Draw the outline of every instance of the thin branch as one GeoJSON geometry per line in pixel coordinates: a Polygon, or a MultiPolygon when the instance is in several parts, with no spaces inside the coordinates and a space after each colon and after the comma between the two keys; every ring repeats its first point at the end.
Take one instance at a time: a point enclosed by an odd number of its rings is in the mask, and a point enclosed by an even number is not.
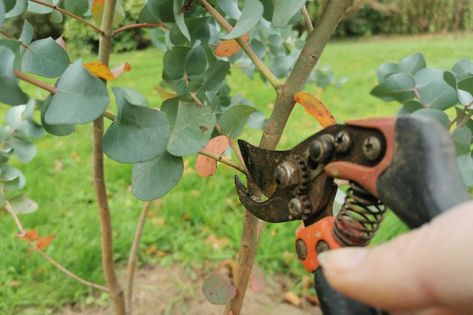
{"type": "Polygon", "coordinates": [[[160,27],[162,28],[166,28],[164,23],[140,23],[138,24],[132,24],[123,26],[113,31],[111,36],[113,37],[119,34],[119,33],[133,29],[146,28],[156,28],[160,27]]]}
{"type": "MultiPolygon", "coordinates": [[[[228,141],[230,146],[235,153],[241,165],[245,165],[244,160],[238,147],[234,139],[231,139],[231,138],[227,136],[228,141]]],[[[221,126],[219,125],[221,124],[216,124],[216,126],[215,127],[218,132],[223,135],[221,126]]]]}
{"type": "MultiPolygon", "coordinates": [[[[246,41],[241,38],[236,38],[236,40],[241,47],[259,70],[268,80],[275,89],[283,83],[272,73],[272,72],[256,54],[246,41]]],[[[227,32],[231,32],[233,28],[229,22],[210,4],[205,0],[199,0],[200,2],[205,8],[214,18],[227,32]]]]}
{"type": "Polygon", "coordinates": [[[246,175],[247,175],[247,173],[246,169],[242,164],[236,163],[233,161],[222,156],[209,151],[202,149],[198,154],[202,155],[221,163],[233,168],[246,175]]]}
{"type": "Polygon", "coordinates": [[[103,116],[108,119],[112,121],[112,122],[116,120],[116,116],[112,113],[107,111],[103,113],[103,116]]]}
{"type": "MultiPolygon", "coordinates": [[[[295,64],[293,69],[285,84],[277,88],[277,98],[270,117],[264,129],[262,138],[260,142],[260,147],[264,149],[275,149],[279,141],[290,114],[294,106],[294,94],[302,90],[310,74],[319,60],[324,49],[348,7],[352,4],[353,0],[339,0],[335,1],[328,1],[322,14],[318,20],[314,31],[310,33],[299,57],[295,64]]],[[[225,314],[239,315],[247,288],[250,275],[252,270],[259,241],[260,233],[263,226],[260,220],[246,210],[244,214],[243,223],[243,230],[237,265],[237,269],[234,282],[238,293],[235,297],[227,306],[225,310],[225,314]]],[[[255,196],[259,196],[260,192],[249,178],[248,184],[250,192],[255,196]]]]}
{"type": "Polygon", "coordinates": [[[134,278],[136,269],[136,265],[138,254],[139,246],[143,232],[147,216],[150,206],[151,202],[148,201],[144,203],[142,212],[140,216],[139,221],[135,233],[131,249],[129,255],[127,271],[126,299],[126,302],[128,314],[132,314],[132,308],[133,286],[134,278]]]}
{"type": "Polygon", "coordinates": [[[23,73],[16,70],[15,69],[15,73],[16,77],[24,81],[36,86],[53,94],[57,92],[57,88],[44,82],[29,76],[23,73]]]}
{"type": "Polygon", "coordinates": [[[465,126],[470,120],[473,116],[473,113],[470,113],[468,114],[464,117],[463,118],[457,125],[456,129],[459,129],[465,126]]]}
{"type": "Polygon", "coordinates": [[[21,41],[17,39],[12,37],[6,33],[0,30],[0,34],[4,37],[9,40],[15,41],[19,43],[20,43],[21,46],[26,49],[29,49],[29,46],[28,46],[21,41]]]}
{"type": "Polygon", "coordinates": [[[60,12],[72,18],[73,18],[86,25],[98,32],[98,33],[103,35],[104,31],[100,28],[96,26],[82,18],[76,15],[71,12],[64,9],[56,5],[51,4],[40,0],[30,0],[30,1],[38,4],[44,6],[48,7],[52,9],[60,12]]]}
{"type": "MultiPolygon", "coordinates": [[[[108,292],[107,288],[98,284],[91,282],[81,278],[70,271],[64,267],[58,262],[51,257],[31,242],[28,242],[32,248],[44,258],[52,265],[69,277],[78,282],[87,286],[103,291],[108,292]]],[[[12,208],[11,204],[7,200],[5,203],[5,210],[11,215],[15,222],[20,232],[18,237],[23,237],[27,232],[18,217],[16,213],[12,208]]]]}
{"type": "Polygon", "coordinates": [[[303,5],[301,10],[302,14],[303,15],[306,22],[307,28],[310,34],[314,29],[313,24],[309,14],[307,10],[307,9],[306,5],[303,5]]]}
{"type": "MultiPolygon", "coordinates": [[[[94,121],[93,126],[93,173],[94,185],[100,221],[101,233],[102,259],[103,272],[112,301],[115,315],[126,315],[125,296],[116,275],[113,253],[113,238],[111,217],[107,194],[104,171],[104,159],[103,144],[104,122],[103,115],[94,121]]],[[[102,18],[101,28],[103,31],[100,37],[99,46],[99,59],[103,64],[108,65],[110,57],[112,45],[112,39],[111,35],[113,27],[113,21],[117,0],[106,0],[104,6],[104,10],[102,18]]]]}

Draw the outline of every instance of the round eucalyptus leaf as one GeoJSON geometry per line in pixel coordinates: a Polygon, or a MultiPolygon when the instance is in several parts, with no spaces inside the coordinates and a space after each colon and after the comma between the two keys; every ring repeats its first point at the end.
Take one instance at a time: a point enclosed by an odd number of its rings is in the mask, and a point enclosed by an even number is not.
{"type": "Polygon", "coordinates": [[[57,87],[58,91],[54,94],[44,116],[45,120],[48,124],[57,124],[62,125],[81,124],[90,122],[96,119],[102,115],[106,109],[109,99],[105,84],[99,79],[91,74],[83,67],[82,62],[79,60],[68,67],[57,83],[57,87]]]}
{"type": "Polygon", "coordinates": [[[51,96],[49,96],[45,101],[41,102],[40,101],[41,120],[41,124],[44,129],[45,130],[49,133],[56,136],[66,136],[74,132],[75,130],[75,126],[73,125],[63,124],[65,125],[57,124],[51,125],[46,122],[44,118],[45,114],[46,113],[49,106],[51,100],[51,96]]]}
{"type": "Polygon", "coordinates": [[[69,58],[65,50],[53,39],[50,36],[49,38],[38,40],[28,45],[22,59],[22,71],[33,73],[49,78],[54,78],[59,76],[65,71],[69,64],[69,58]]]}
{"type": "Polygon", "coordinates": [[[410,100],[406,102],[405,102],[402,107],[398,114],[399,115],[405,115],[410,114],[416,112],[416,111],[424,108],[423,104],[420,101],[416,100],[410,100]]]}
{"type": "Polygon", "coordinates": [[[304,4],[305,4],[306,0],[273,0],[274,8],[272,19],[272,27],[286,27],[290,21],[301,9],[304,4]]]}
{"type": "Polygon", "coordinates": [[[425,68],[420,70],[415,74],[416,88],[420,96],[420,100],[425,107],[431,108],[435,108],[443,110],[455,105],[458,101],[456,89],[450,86],[444,79],[444,70],[429,68],[425,68]]]}
{"type": "Polygon", "coordinates": [[[206,71],[204,83],[201,90],[208,91],[212,91],[217,92],[222,85],[224,80],[230,69],[230,65],[229,62],[218,60],[210,65],[206,71]]]}
{"type": "Polygon", "coordinates": [[[424,56],[420,53],[415,54],[407,57],[400,61],[400,67],[401,71],[410,74],[414,75],[415,74],[419,71],[427,66],[426,63],[424,56]]]}
{"type": "Polygon", "coordinates": [[[143,200],[151,200],[162,197],[166,194],[177,184],[181,177],[183,172],[183,161],[181,157],[176,157],[166,153],[164,153],[155,159],[142,163],[135,164],[133,168],[132,183],[132,191],[136,198],[143,200]]]}
{"type": "Polygon", "coordinates": [[[221,38],[226,39],[232,39],[240,37],[249,32],[255,27],[262,18],[263,13],[264,9],[262,4],[257,0],[246,0],[244,3],[241,15],[235,26],[231,32],[230,32],[221,38]]]}
{"type": "Polygon", "coordinates": [[[204,295],[210,303],[218,305],[224,305],[228,303],[235,297],[236,293],[236,289],[230,280],[226,277],[218,273],[214,273],[205,280],[202,287],[202,291],[204,295]]]}
{"type": "Polygon", "coordinates": [[[414,90],[416,86],[416,82],[413,76],[405,73],[397,73],[388,77],[380,84],[371,91],[371,95],[382,99],[388,101],[397,100],[395,101],[403,102],[415,98],[415,94],[414,90]]]}
{"type": "Polygon", "coordinates": [[[217,3],[222,10],[226,15],[232,19],[237,20],[239,19],[241,15],[241,11],[239,9],[238,4],[238,0],[217,0],[217,3]]]}
{"type": "Polygon", "coordinates": [[[89,7],[89,1],[87,0],[68,0],[70,1],[65,1],[64,6],[65,4],[65,9],[73,13],[78,16],[82,16],[88,11],[89,7]]]}
{"type": "Polygon", "coordinates": [[[119,162],[126,163],[135,163],[147,161],[155,158],[165,152],[169,138],[170,130],[165,114],[155,109],[134,104],[127,96],[125,91],[119,88],[112,88],[117,100],[118,114],[116,119],[108,129],[104,136],[104,151],[108,157],[119,162]]]}
{"type": "Polygon", "coordinates": [[[14,52],[8,48],[4,46],[0,46],[0,102],[2,102],[11,105],[18,105],[27,103],[28,97],[20,88],[16,77],[14,72],[15,56],[14,52]]]}
{"type": "Polygon", "coordinates": [[[445,127],[446,129],[450,123],[450,121],[447,114],[442,111],[438,109],[420,109],[412,114],[413,116],[426,117],[435,120],[445,127]]]}
{"type": "Polygon", "coordinates": [[[183,78],[185,73],[185,69],[186,65],[184,61],[185,61],[188,51],[189,53],[189,48],[180,46],[175,46],[166,52],[163,59],[163,64],[164,72],[169,78],[173,80],[177,80],[183,78]]]}
{"type": "Polygon", "coordinates": [[[464,59],[459,61],[452,67],[452,72],[457,76],[458,80],[461,80],[469,76],[473,75],[473,62],[464,59]]]}
{"type": "Polygon", "coordinates": [[[452,137],[455,147],[457,155],[461,155],[469,153],[472,140],[472,130],[466,126],[464,126],[460,128],[455,130],[452,136],[452,137]]]}
{"type": "MultiPolygon", "coordinates": [[[[53,9],[47,6],[44,6],[31,1],[28,1],[28,5],[27,9],[29,13],[30,12],[36,14],[48,14],[54,11],[53,10],[53,9]]],[[[47,3],[52,5],[54,4],[52,0],[41,0],[47,3]]],[[[75,1],[77,0],[73,0],[75,1]]]]}
{"type": "Polygon", "coordinates": [[[13,149],[13,153],[17,156],[18,160],[23,163],[27,163],[31,161],[33,159],[37,152],[37,150],[34,144],[33,144],[29,141],[15,137],[13,137],[6,141],[6,145],[12,148],[13,149]]]}
{"type": "Polygon", "coordinates": [[[207,59],[205,51],[202,46],[199,45],[190,50],[187,56],[186,61],[186,73],[189,75],[198,75],[203,73],[207,67],[207,59]]]}
{"type": "Polygon", "coordinates": [[[0,168],[0,182],[3,182],[4,184],[5,189],[10,190],[15,190],[24,188],[26,184],[26,179],[22,172],[19,170],[15,168],[8,165],[5,165],[0,168]]]}
{"type": "Polygon", "coordinates": [[[378,82],[381,83],[389,76],[395,73],[401,72],[401,69],[399,65],[394,63],[385,63],[380,66],[379,66],[377,70],[377,74],[378,82]]]}
{"type": "Polygon", "coordinates": [[[34,201],[30,199],[25,196],[22,195],[9,200],[12,210],[17,214],[30,214],[35,212],[38,208],[38,204],[34,201]]]}
{"type": "Polygon", "coordinates": [[[5,14],[5,18],[7,19],[18,16],[24,13],[26,10],[28,6],[28,1],[26,0],[16,0],[15,4],[13,8],[5,14]]]}
{"type": "Polygon", "coordinates": [[[210,138],[216,123],[216,118],[210,107],[203,105],[198,107],[196,104],[179,101],[176,117],[167,148],[168,152],[176,156],[183,156],[195,154],[201,150],[207,143],[210,138]]]}
{"type": "Polygon", "coordinates": [[[26,18],[23,23],[22,31],[19,39],[22,43],[26,45],[30,44],[33,38],[34,34],[33,26],[31,24],[26,18]]]}
{"type": "Polygon", "coordinates": [[[222,133],[227,136],[234,139],[240,135],[250,116],[250,115],[256,111],[256,108],[246,105],[237,105],[231,107],[223,113],[219,121],[222,129],[222,133]]]}
{"type": "Polygon", "coordinates": [[[184,13],[182,9],[186,1],[187,0],[173,0],[173,9],[174,19],[176,24],[181,32],[189,42],[191,40],[190,34],[184,18],[184,13]]]}

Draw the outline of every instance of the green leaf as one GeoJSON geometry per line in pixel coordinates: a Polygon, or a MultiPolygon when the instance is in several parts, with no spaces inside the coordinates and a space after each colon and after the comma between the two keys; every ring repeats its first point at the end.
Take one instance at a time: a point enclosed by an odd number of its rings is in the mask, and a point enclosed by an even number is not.
{"type": "Polygon", "coordinates": [[[14,134],[22,138],[29,139],[40,138],[43,134],[43,130],[41,126],[34,121],[35,101],[30,99],[27,105],[20,105],[13,107],[6,112],[5,119],[8,125],[13,132],[14,129],[14,134]]]}
{"type": "Polygon", "coordinates": [[[69,58],[65,50],[53,39],[50,36],[49,38],[38,40],[30,44],[27,49],[26,49],[22,59],[22,71],[33,73],[49,78],[54,78],[60,76],[65,71],[69,64],[69,58]]]}
{"type": "Polygon", "coordinates": [[[18,0],[3,0],[5,7],[5,12],[9,12],[15,5],[17,1],[18,0]]]}
{"type": "Polygon", "coordinates": [[[226,61],[218,60],[210,65],[206,72],[205,76],[205,80],[203,85],[202,90],[207,91],[212,91],[217,92],[221,88],[222,84],[230,69],[230,64],[226,61]]]}
{"type": "MultiPolygon", "coordinates": [[[[27,8],[28,12],[34,13],[37,14],[48,14],[54,11],[53,10],[53,9],[49,7],[38,4],[31,1],[28,1],[28,6],[27,8]]],[[[52,5],[54,4],[52,0],[41,0],[47,3],[52,5]]]]}
{"type": "Polygon", "coordinates": [[[30,214],[35,212],[38,208],[38,204],[34,201],[30,199],[25,196],[22,195],[9,200],[12,210],[17,214],[30,214]]]}
{"type": "Polygon", "coordinates": [[[75,127],[74,125],[70,125],[64,124],[65,125],[57,124],[51,125],[46,122],[44,118],[45,114],[47,111],[51,100],[51,96],[49,96],[46,100],[40,103],[41,117],[41,124],[46,131],[51,134],[57,136],[66,136],[74,132],[75,131],[75,127]]]}
{"type": "MultiPolygon", "coordinates": [[[[463,105],[468,105],[472,103],[473,103],[473,96],[469,92],[459,89],[458,84],[458,77],[461,77],[461,75],[457,77],[454,73],[449,71],[445,71],[443,77],[445,82],[454,89],[456,90],[458,101],[463,105]]],[[[469,77],[465,76],[463,80],[469,77]]]]}
{"type": "Polygon", "coordinates": [[[13,137],[6,141],[6,147],[12,148],[13,149],[13,153],[16,155],[20,162],[24,163],[28,163],[29,162],[33,159],[37,152],[37,150],[35,146],[29,141],[15,137],[13,137]]]}
{"type": "Polygon", "coordinates": [[[181,32],[186,38],[189,42],[191,39],[189,31],[185,22],[184,15],[184,11],[183,13],[182,8],[184,5],[186,0],[173,0],[173,11],[175,22],[181,32]]]}
{"type": "Polygon", "coordinates": [[[378,82],[381,83],[389,76],[396,73],[401,72],[401,69],[399,65],[394,63],[385,63],[380,66],[379,66],[377,70],[377,74],[378,82]]]}
{"type": "Polygon", "coordinates": [[[473,162],[472,158],[471,153],[468,153],[457,157],[457,163],[464,182],[468,187],[473,187],[473,162]]]}
{"type": "Polygon", "coordinates": [[[24,13],[26,10],[28,6],[28,1],[26,0],[17,0],[13,8],[5,14],[5,18],[7,19],[18,16],[24,13]]]}
{"type": "Polygon", "coordinates": [[[473,73],[473,64],[471,61],[467,60],[460,60],[452,67],[452,71],[459,80],[466,78],[467,76],[471,76],[473,73]]]}
{"type": "Polygon", "coordinates": [[[416,84],[415,80],[413,76],[405,73],[396,73],[386,78],[386,80],[380,84],[371,91],[371,95],[382,99],[386,101],[390,101],[395,100],[399,102],[404,102],[411,99],[415,99],[415,93],[414,91],[416,84]]]}
{"type": "Polygon", "coordinates": [[[472,138],[472,133],[471,129],[466,126],[460,128],[455,130],[452,136],[456,151],[457,155],[461,155],[465,154],[470,153],[470,149],[472,138]]]}
{"type": "Polygon", "coordinates": [[[241,11],[239,9],[238,4],[238,0],[217,0],[217,2],[219,6],[226,15],[232,19],[237,20],[239,19],[241,15],[241,11]]]}
{"type": "Polygon", "coordinates": [[[52,96],[51,102],[45,114],[45,121],[49,124],[81,124],[93,121],[102,115],[106,109],[109,99],[105,85],[101,80],[92,75],[83,67],[82,62],[78,60],[67,68],[57,84],[58,92],[52,96]]]}
{"type": "Polygon", "coordinates": [[[216,118],[211,109],[207,106],[196,106],[196,104],[179,101],[176,117],[167,148],[168,152],[176,156],[192,155],[200,151],[207,143],[210,138],[216,123],[216,118]]]}
{"type": "Polygon", "coordinates": [[[199,75],[203,73],[207,67],[207,57],[205,51],[201,45],[199,45],[190,50],[187,56],[186,61],[186,72],[189,76],[194,75],[199,75]]]}
{"type": "Polygon", "coordinates": [[[263,14],[263,5],[257,0],[245,0],[244,4],[240,18],[235,26],[231,32],[222,37],[224,39],[233,39],[242,36],[252,30],[252,28],[256,26],[261,19],[263,14]]]}
{"type": "Polygon", "coordinates": [[[265,116],[262,112],[258,111],[254,111],[249,117],[247,124],[249,128],[256,129],[256,130],[263,129],[267,121],[266,117],[265,116]]]}
{"type": "Polygon", "coordinates": [[[398,114],[399,115],[403,115],[410,114],[416,112],[416,111],[424,108],[423,104],[417,100],[410,100],[406,102],[405,102],[402,107],[398,114]]]}
{"type": "Polygon", "coordinates": [[[175,46],[166,52],[163,59],[163,70],[166,75],[172,80],[176,80],[180,79],[184,77],[186,64],[185,62],[188,51],[189,53],[189,48],[180,46],[175,46]]]}
{"type": "Polygon", "coordinates": [[[249,118],[252,113],[256,111],[256,108],[246,105],[237,105],[231,107],[224,112],[220,119],[220,124],[222,129],[222,133],[228,136],[233,139],[238,137],[241,133],[249,118]]]}
{"type": "Polygon", "coordinates": [[[132,183],[132,191],[136,198],[143,200],[151,200],[162,197],[166,194],[177,184],[181,177],[183,172],[183,161],[181,157],[176,157],[166,153],[153,160],[142,163],[135,164],[133,168],[132,183]]]}
{"type": "Polygon", "coordinates": [[[7,165],[0,167],[0,182],[3,182],[7,190],[13,190],[20,189],[24,188],[24,187],[26,183],[26,179],[20,170],[17,169],[8,165],[7,165]]]}
{"type": "Polygon", "coordinates": [[[139,19],[140,23],[152,23],[167,22],[174,23],[173,0],[148,0],[140,13],[139,19]]]}
{"type": "Polygon", "coordinates": [[[54,24],[60,24],[64,21],[64,17],[63,14],[58,11],[54,10],[49,16],[49,20],[54,24]]]}
{"type": "Polygon", "coordinates": [[[411,114],[414,116],[423,117],[427,117],[431,119],[435,120],[445,127],[446,129],[450,123],[450,121],[446,113],[438,109],[421,109],[411,114]]]}
{"type": "Polygon", "coordinates": [[[28,100],[28,96],[23,92],[19,86],[18,81],[14,73],[15,54],[8,48],[4,46],[0,46],[0,102],[2,102],[11,105],[16,105],[25,104],[28,100]]]}
{"type": "Polygon", "coordinates": [[[421,53],[417,53],[415,54],[407,57],[402,60],[400,64],[400,68],[402,72],[408,73],[413,75],[417,73],[420,69],[426,68],[426,62],[424,57],[421,53]]]}
{"type": "Polygon", "coordinates": [[[6,14],[5,10],[5,6],[3,2],[3,0],[0,0],[0,28],[3,24],[4,22],[5,12],[6,14]]]}
{"type": "Polygon", "coordinates": [[[82,16],[88,11],[89,7],[89,1],[87,0],[67,0],[69,1],[65,1],[65,9],[73,13],[78,16],[82,16]]]}
{"type": "Polygon", "coordinates": [[[0,39],[0,46],[3,46],[8,48],[13,52],[15,56],[14,67],[15,70],[20,70],[21,68],[21,44],[20,42],[16,40],[12,40],[0,39]]]}
{"type": "Polygon", "coordinates": [[[446,109],[458,103],[457,93],[455,89],[450,86],[444,79],[444,71],[439,69],[426,68],[420,70],[415,74],[416,88],[420,96],[420,100],[424,105],[425,107],[441,109],[442,110],[446,109]]]}
{"type": "Polygon", "coordinates": [[[26,19],[25,18],[23,25],[22,32],[19,39],[22,43],[26,45],[30,44],[32,40],[34,35],[34,31],[32,26],[30,22],[26,19]]]}
{"type": "Polygon", "coordinates": [[[117,102],[118,112],[116,119],[108,129],[104,137],[104,151],[108,157],[119,162],[126,163],[133,163],[144,162],[155,158],[163,154],[166,150],[170,132],[169,124],[164,113],[152,108],[142,106],[139,104],[134,104],[132,98],[128,96],[128,90],[114,87],[113,90],[117,102]]]}
{"type": "Polygon", "coordinates": [[[286,27],[291,19],[299,12],[304,4],[305,4],[306,0],[273,0],[274,8],[272,19],[272,27],[286,27]]]}

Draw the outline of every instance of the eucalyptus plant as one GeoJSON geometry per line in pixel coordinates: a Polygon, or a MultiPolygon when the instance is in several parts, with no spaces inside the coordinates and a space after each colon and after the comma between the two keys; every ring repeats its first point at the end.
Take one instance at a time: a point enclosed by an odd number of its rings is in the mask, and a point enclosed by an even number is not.
{"type": "MultiPolygon", "coordinates": [[[[6,207],[17,223],[22,238],[34,242],[34,248],[67,275],[86,285],[110,294],[116,314],[131,313],[133,279],[139,242],[150,201],[165,195],[178,183],[183,173],[183,157],[201,155],[245,172],[235,141],[249,120],[264,129],[260,145],[268,150],[276,147],[295,102],[294,95],[308,83],[314,83],[325,89],[330,84],[340,85],[345,80],[337,81],[329,69],[313,70],[336,27],[352,0],[328,1],[314,28],[305,6],[307,0],[147,0],[135,24],[121,25],[124,13],[120,0],[0,0],[0,27],[6,18],[23,17],[23,30],[19,39],[3,32],[0,42],[0,102],[12,106],[6,117],[8,127],[0,128],[0,136],[4,144],[0,168],[3,187],[3,198],[13,205],[18,196],[8,194],[7,187],[21,188],[25,180],[19,171],[8,165],[8,155],[13,154],[26,163],[34,150],[30,141],[40,135],[42,129],[58,138],[73,133],[76,125],[91,124],[93,137],[93,176],[102,234],[102,261],[106,285],[92,283],[73,274],[44,252],[46,241],[23,227],[13,207],[6,207]],[[141,91],[114,86],[109,94],[106,82],[128,69],[124,64],[115,71],[109,67],[112,41],[118,34],[137,28],[151,28],[153,43],[164,50],[161,88],[172,91],[162,104],[149,104],[141,91]],[[145,202],[130,254],[125,294],[115,274],[111,218],[104,176],[104,154],[116,162],[134,165],[131,178],[133,195],[145,202]],[[34,28],[22,14],[26,12],[47,15],[53,20],[73,19],[91,28],[101,38],[97,62],[85,63],[81,60],[71,60],[61,39],[46,38],[34,40],[34,28]],[[265,120],[257,108],[232,93],[226,81],[232,67],[239,67],[251,76],[257,73],[277,92],[270,118],[265,120]],[[239,162],[215,152],[213,143],[225,137],[239,162]],[[39,99],[24,92],[18,81],[23,81],[45,91],[47,96],[39,99]],[[302,19],[308,28],[301,35],[292,28],[302,19]],[[40,111],[38,124],[34,120],[34,110],[40,111]],[[112,122],[105,131],[104,117],[112,122]]],[[[245,210],[243,217],[243,233],[234,283],[237,293],[229,302],[225,314],[239,314],[252,268],[262,226],[258,219],[245,210]]]]}

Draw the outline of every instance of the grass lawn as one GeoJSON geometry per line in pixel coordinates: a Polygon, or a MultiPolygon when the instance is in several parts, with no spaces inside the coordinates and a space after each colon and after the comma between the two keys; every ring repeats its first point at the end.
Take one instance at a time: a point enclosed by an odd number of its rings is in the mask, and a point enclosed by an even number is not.
{"type": "MultiPolygon", "coordinates": [[[[91,177],[91,125],[79,126],[73,135],[61,139],[47,135],[38,142],[38,154],[31,164],[20,166],[28,177],[27,194],[39,203],[40,207],[36,214],[22,216],[23,223],[30,229],[37,228],[41,234],[54,234],[57,238],[48,249],[48,253],[81,277],[102,283],[99,228],[91,177]]],[[[233,187],[233,170],[220,166],[217,174],[208,180],[197,176],[193,167],[194,158],[187,158],[184,175],[177,188],[159,202],[154,204],[145,228],[140,256],[142,262],[149,263],[157,262],[164,265],[178,263],[188,267],[210,268],[217,262],[235,256],[240,241],[242,212],[233,187]]],[[[369,90],[376,85],[375,70],[379,64],[390,61],[397,62],[405,56],[419,51],[424,53],[430,66],[449,68],[460,58],[472,58],[473,36],[467,35],[455,39],[449,35],[379,38],[332,42],[325,52],[320,65],[330,64],[337,76],[346,75],[350,81],[340,89],[329,88],[322,97],[339,121],[369,116],[396,114],[398,105],[384,103],[369,95],[369,90]]],[[[33,305],[39,310],[33,314],[47,314],[49,309],[68,302],[92,300],[89,289],[69,279],[46,262],[15,237],[15,225],[9,216],[0,213],[0,314],[17,314],[21,307],[33,305]]],[[[130,193],[131,167],[106,160],[106,174],[113,218],[115,242],[115,258],[118,263],[126,260],[136,222],[143,206],[130,193]]],[[[293,251],[294,231],[297,224],[267,225],[263,233],[257,260],[266,273],[280,272],[301,276],[304,272],[293,251]]],[[[111,85],[134,88],[147,96],[152,106],[160,106],[161,100],[152,88],[160,82],[162,66],[160,52],[154,49],[116,55],[112,59],[112,66],[127,61],[134,68],[111,85]]],[[[232,89],[252,101],[264,114],[269,114],[275,96],[271,87],[258,80],[251,81],[237,70],[233,70],[230,80],[232,89]]],[[[320,127],[297,106],[283,135],[281,148],[287,148],[303,139],[320,127]]],[[[243,137],[255,143],[260,136],[261,131],[247,130],[243,137]]],[[[389,235],[396,224],[386,222],[381,237],[389,235]]],[[[310,92],[314,87],[306,87],[310,92]]],[[[40,91],[32,90],[34,95],[40,91]]]]}

